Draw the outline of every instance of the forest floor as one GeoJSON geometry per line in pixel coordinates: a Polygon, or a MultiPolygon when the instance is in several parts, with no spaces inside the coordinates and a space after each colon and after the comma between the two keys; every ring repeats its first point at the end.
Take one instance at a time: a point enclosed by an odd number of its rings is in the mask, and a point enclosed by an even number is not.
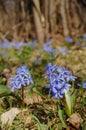
{"type": "MultiPolygon", "coordinates": [[[[83,84],[83,82],[86,82],[86,41],[82,39],[84,37],[80,37],[75,39],[75,41],[71,43],[63,41],[58,40],[54,39],[51,44],[51,40],[46,42],[47,45],[48,43],[47,49],[43,49],[43,46],[38,45],[38,43],[34,45],[34,42],[31,42],[31,45],[26,46],[19,48],[11,47],[13,48],[8,49],[4,48],[4,49],[0,48],[0,92],[0,124],[1,130],[55,130],[86,130],[86,88],[81,87],[76,84],[83,84]],[[54,99],[54,97],[51,98],[48,91],[46,87],[49,82],[45,77],[46,73],[46,72],[45,68],[48,63],[52,63],[53,65],[55,64],[60,67],[64,67],[68,70],[72,72],[73,75],[77,77],[76,81],[72,83],[73,90],[73,94],[75,92],[73,110],[70,116],[69,117],[65,111],[64,98],[63,99],[57,98],[59,99],[54,99]],[[22,65],[26,65],[28,69],[29,68],[34,84],[30,85],[30,86],[25,88],[24,93],[24,106],[19,100],[17,96],[16,97],[11,95],[10,94],[6,95],[7,90],[6,92],[3,88],[3,91],[1,86],[9,88],[10,84],[10,83],[9,79],[13,77],[15,74],[17,68],[22,65]],[[49,53],[49,46],[53,49],[53,53],[50,51],[49,53]],[[78,114],[78,120],[80,121],[74,121],[77,120],[77,116],[78,114]],[[60,104],[60,108],[58,108],[58,104],[60,104]],[[70,117],[74,114],[75,114],[74,117],[70,117]]],[[[21,90],[15,90],[14,93],[19,93],[17,94],[21,95],[21,90]]]]}

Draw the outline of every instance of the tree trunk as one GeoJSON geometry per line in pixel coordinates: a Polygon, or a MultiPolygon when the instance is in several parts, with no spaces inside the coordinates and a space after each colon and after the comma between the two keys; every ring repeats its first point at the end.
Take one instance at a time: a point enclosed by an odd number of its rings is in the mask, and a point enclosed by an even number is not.
{"type": "MultiPolygon", "coordinates": [[[[70,3],[72,3],[68,0],[66,0],[66,12],[68,24],[69,31],[71,32],[71,23],[70,10],[70,3]]],[[[70,35],[71,35],[71,34],[70,33],[70,35]]]]}
{"type": "Polygon", "coordinates": [[[44,8],[45,21],[45,28],[46,40],[48,38],[49,30],[49,0],[45,0],[44,2],[45,10],[44,8]]]}
{"type": "Polygon", "coordinates": [[[55,4],[55,0],[49,0],[49,18],[50,24],[50,28],[52,35],[54,35],[56,30],[55,31],[56,19],[56,15],[55,11],[56,7],[55,4]]]}
{"type": "Polygon", "coordinates": [[[61,6],[60,8],[61,10],[60,11],[62,19],[63,29],[63,33],[65,37],[69,36],[69,32],[68,23],[67,19],[65,6],[66,2],[66,0],[61,0],[61,4],[60,2],[61,6]]]}
{"type": "Polygon", "coordinates": [[[39,43],[43,43],[44,41],[44,32],[42,27],[41,18],[41,12],[40,7],[39,0],[33,0],[34,4],[33,9],[34,20],[36,29],[36,32],[38,40],[39,43]]]}

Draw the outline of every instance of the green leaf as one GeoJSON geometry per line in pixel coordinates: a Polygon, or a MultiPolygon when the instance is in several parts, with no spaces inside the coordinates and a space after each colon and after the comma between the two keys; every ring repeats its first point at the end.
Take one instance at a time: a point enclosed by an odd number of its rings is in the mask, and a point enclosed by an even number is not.
{"type": "Polygon", "coordinates": [[[19,93],[11,92],[10,95],[17,99],[19,102],[20,100],[20,104],[22,101],[21,97],[19,93]]]}
{"type": "Polygon", "coordinates": [[[35,87],[33,88],[33,92],[37,93],[39,95],[43,98],[44,98],[43,94],[35,87]]]}
{"type": "Polygon", "coordinates": [[[43,126],[40,122],[38,118],[36,116],[32,115],[32,118],[37,122],[38,126],[38,130],[44,130],[43,126]]]}
{"type": "Polygon", "coordinates": [[[76,101],[76,91],[74,91],[71,95],[72,108],[72,110],[74,106],[76,101]]]}
{"type": "Polygon", "coordinates": [[[66,128],[66,122],[64,118],[64,114],[63,109],[62,111],[59,104],[58,106],[58,114],[60,119],[62,123],[64,128],[66,128]]]}
{"type": "Polygon", "coordinates": [[[10,89],[6,86],[4,85],[0,85],[0,98],[4,96],[10,95],[11,93],[10,89]]]}
{"type": "Polygon", "coordinates": [[[65,107],[65,111],[69,117],[72,113],[72,98],[70,92],[66,91],[65,94],[65,100],[66,102],[65,107]]]}
{"type": "Polygon", "coordinates": [[[62,130],[63,128],[62,129],[63,125],[62,123],[58,123],[57,127],[58,125],[58,130],[62,130]]]}

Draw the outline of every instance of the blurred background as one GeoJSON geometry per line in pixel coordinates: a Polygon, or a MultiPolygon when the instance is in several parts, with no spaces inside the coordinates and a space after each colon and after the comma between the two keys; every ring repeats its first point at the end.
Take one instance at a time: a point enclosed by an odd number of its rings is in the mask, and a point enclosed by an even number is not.
{"type": "Polygon", "coordinates": [[[0,0],[0,40],[7,39],[11,41],[14,40],[23,41],[28,42],[26,41],[37,39],[39,43],[42,43],[46,41],[46,39],[53,38],[59,38],[71,36],[72,37],[79,36],[86,32],[86,1],[84,0],[0,0]]]}

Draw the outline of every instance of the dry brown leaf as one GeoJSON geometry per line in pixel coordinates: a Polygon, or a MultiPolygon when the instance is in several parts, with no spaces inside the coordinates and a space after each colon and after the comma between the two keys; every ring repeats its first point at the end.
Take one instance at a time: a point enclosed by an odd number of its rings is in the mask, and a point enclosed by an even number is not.
{"type": "Polygon", "coordinates": [[[29,105],[34,103],[38,103],[42,102],[42,100],[41,96],[40,96],[36,94],[31,94],[33,95],[26,95],[24,100],[25,104],[29,105]]]}
{"type": "Polygon", "coordinates": [[[69,123],[70,124],[78,130],[79,130],[80,127],[83,120],[82,119],[79,113],[75,113],[71,115],[67,120],[69,123]]]}
{"type": "Polygon", "coordinates": [[[28,109],[27,108],[22,110],[21,111],[18,115],[18,117],[20,121],[21,122],[25,124],[26,125],[30,124],[29,125],[29,126],[33,126],[34,123],[32,119],[32,115],[30,114],[28,109]]]}
{"type": "Polygon", "coordinates": [[[22,111],[17,108],[11,108],[10,110],[2,114],[1,117],[2,126],[7,123],[9,127],[10,126],[11,126],[14,119],[14,118],[22,111]]]}

